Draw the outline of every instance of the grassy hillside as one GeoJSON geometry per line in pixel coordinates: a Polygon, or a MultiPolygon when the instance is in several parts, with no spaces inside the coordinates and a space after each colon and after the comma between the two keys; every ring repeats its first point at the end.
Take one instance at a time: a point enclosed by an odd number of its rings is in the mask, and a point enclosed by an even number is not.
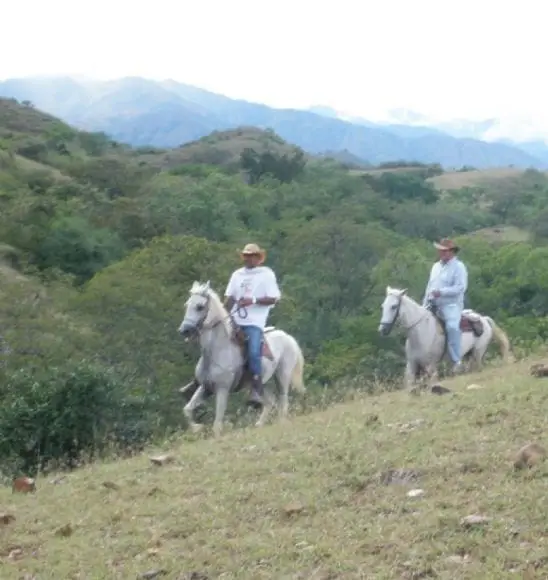
{"type": "MultiPolygon", "coordinates": [[[[171,168],[186,164],[213,164],[221,166],[237,167],[242,153],[249,147],[260,153],[271,151],[277,155],[294,154],[295,147],[289,144],[271,131],[266,131],[253,127],[240,127],[240,128],[224,131],[216,131],[200,139],[173,149],[146,152],[146,148],[139,151],[139,159],[145,161],[153,166],[161,168],[171,168]]],[[[307,159],[312,158],[308,154],[307,159]]]]}
{"type": "MultiPolygon", "coordinates": [[[[221,293],[231,272],[241,265],[238,249],[252,240],[264,246],[282,289],[283,300],[272,312],[270,322],[295,336],[304,351],[311,398],[339,395],[353,379],[370,388],[401,373],[404,362],[401,334],[382,340],[377,330],[386,285],[405,287],[419,300],[436,253],[431,241],[448,235],[457,238],[470,274],[467,305],[493,317],[508,333],[517,356],[527,355],[548,340],[548,177],[534,170],[499,181],[495,189],[476,187],[439,192],[428,179],[440,166],[425,166],[416,171],[391,171],[394,165],[356,174],[332,159],[311,159],[275,134],[246,128],[216,134],[174,151],[133,149],[109,140],[104,134],[80,132],[29,107],[0,100],[0,107],[16,110],[0,144],[0,260],[9,275],[0,278],[0,333],[3,343],[0,370],[0,470],[7,475],[23,471],[31,473],[105,453],[112,448],[136,449],[149,439],[184,430],[177,387],[189,381],[199,354],[196,344],[183,342],[176,333],[193,280],[208,280],[221,293]]],[[[240,400],[235,397],[228,415],[237,422],[240,400]]],[[[497,357],[493,348],[487,358],[497,357]]]]}
{"type": "Polygon", "coordinates": [[[14,99],[0,98],[0,136],[4,137],[8,135],[37,135],[41,136],[48,133],[53,130],[63,128],[65,125],[59,121],[56,117],[35,109],[30,106],[22,106],[14,99]]]}
{"type": "Polygon", "coordinates": [[[429,182],[433,184],[437,189],[442,190],[460,189],[466,187],[473,187],[487,185],[496,185],[497,181],[521,176],[525,171],[521,169],[508,167],[509,168],[477,169],[466,171],[446,172],[440,175],[429,178],[429,182]]]}
{"type": "Polygon", "coordinates": [[[516,452],[529,441],[547,445],[546,380],[529,377],[530,359],[508,369],[490,368],[479,375],[446,382],[455,395],[411,397],[402,392],[360,396],[323,411],[293,418],[289,424],[235,431],[218,440],[174,440],[133,459],[97,463],[72,473],[38,477],[36,495],[14,495],[6,488],[0,491],[3,512],[16,518],[3,526],[2,578],[7,580],[44,574],[53,578],[203,578],[382,579],[421,578],[499,580],[514,578],[547,578],[546,487],[548,461],[518,472],[512,467],[516,452]],[[174,461],[157,467],[148,458],[159,453],[170,453],[174,461]],[[468,525],[461,520],[473,514],[487,518],[486,522],[468,525]],[[471,382],[483,388],[467,389],[471,382]]]}
{"type": "Polygon", "coordinates": [[[471,233],[470,236],[479,237],[488,241],[493,244],[517,243],[524,242],[529,242],[531,239],[531,233],[526,230],[513,226],[503,226],[499,227],[483,228],[471,233]]]}

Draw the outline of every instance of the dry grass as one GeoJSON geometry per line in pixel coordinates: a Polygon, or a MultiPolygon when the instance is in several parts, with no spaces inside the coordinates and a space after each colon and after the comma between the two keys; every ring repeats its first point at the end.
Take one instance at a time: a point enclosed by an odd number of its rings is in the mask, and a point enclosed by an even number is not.
{"type": "Polygon", "coordinates": [[[398,173],[409,174],[421,172],[425,171],[425,167],[421,166],[417,167],[394,167],[367,169],[350,169],[348,173],[355,176],[366,175],[379,176],[385,173],[398,173]]]}
{"type": "Polygon", "coordinates": [[[462,172],[448,172],[441,175],[432,177],[427,179],[437,190],[442,190],[458,189],[466,187],[478,187],[492,184],[497,181],[521,176],[524,172],[523,170],[514,168],[496,168],[492,169],[477,170],[462,172]]]}
{"type": "Polygon", "coordinates": [[[132,579],[147,571],[166,570],[163,578],[286,579],[422,578],[495,580],[548,577],[548,504],[546,500],[547,463],[519,473],[512,468],[513,454],[528,440],[546,444],[548,391],[546,380],[529,377],[529,360],[505,369],[488,369],[481,374],[445,382],[457,395],[413,397],[401,392],[365,397],[324,411],[293,419],[288,425],[228,432],[220,441],[204,439],[165,444],[176,460],[158,468],[146,456],[89,466],[54,482],[54,476],[39,479],[34,495],[19,495],[3,488],[0,497],[2,508],[17,519],[1,527],[1,579],[132,579]],[[419,478],[407,484],[382,483],[380,473],[401,468],[416,470],[419,478]],[[489,523],[466,529],[460,520],[471,513],[490,517],[489,523]],[[410,488],[424,489],[422,497],[407,497],[410,488]],[[471,382],[482,384],[484,389],[466,390],[471,382]],[[114,482],[119,489],[107,488],[103,482],[114,482]]]}
{"type": "Polygon", "coordinates": [[[491,243],[497,244],[500,243],[518,243],[531,241],[531,233],[521,228],[515,226],[501,225],[500,226],[494,227],[484,228],[468,234],[468,236],[480,237],[491,243]]]}

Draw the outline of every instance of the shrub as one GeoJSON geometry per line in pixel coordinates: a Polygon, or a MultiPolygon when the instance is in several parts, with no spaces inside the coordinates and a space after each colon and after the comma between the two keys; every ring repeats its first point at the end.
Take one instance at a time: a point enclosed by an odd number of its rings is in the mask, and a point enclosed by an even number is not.
{"type": "Polygon", "coordinates": [[[129,399],[119,377],[110,370],[86,360],[61,368],[56,367],[35,371],[23,369],[5,376],[0,393],[0,466],[4,474],[34,474],[53,465],[60,467],[73,467],[83,460],[92,459],[109,448],[131,446],[141,444],[150,434],[143,429],[140,420],[143,408],[140,404],[129,399]]]}

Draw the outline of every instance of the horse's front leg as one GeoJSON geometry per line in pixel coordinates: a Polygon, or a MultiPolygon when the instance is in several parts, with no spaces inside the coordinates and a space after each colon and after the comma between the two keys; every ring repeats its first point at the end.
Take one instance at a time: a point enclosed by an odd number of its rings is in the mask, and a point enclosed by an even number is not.
{"type": "Polygon", "coordinates": [[[194,432],[200,431],[204,426],[194,421],[194,411],[199,405],[203,403],[204,394],[205,390],[203,384],[197,389],[189,402],[185,406],[183,410],[184,414],[187,419],[189,423],[190,429],[194,432]]]}
{"type": "Polygon", "coordinates": [[[435,381],[439,379],[438,366],[434,363],[430,363],[425,369],[425,375],[429,381],[435,381]]]}
{"type": "Polygon", "coordinates": [[[188,403],[199,387],[199,382],[194,378],[192,381],[180,388],[179,387],[179,392],[188,403]]]}
{"type": "MultiPolygon", "coordinates": [[[[192,380],[187,384],[179,389],[179,393],[182,395],[186,402],[189,402],[200,386],[200,384],[204,384],[205,381],[204,364],[203,354],[199,359],[195,367],[194,376],[192,380]]],[[[204,393],[204,398],[206,398],[205,395],[209,395],[210,391],[204,393]]]]}
{"type": "Polygon", "coordinates": [[[406,365],[404,376],[404,387],[408,392],[413,393],[416,391],[415,386],[417,374],[417,364],[413,361],[408,361],[406,365]]]}
{"type": "Polygon", "coordinates": [[[227,406],[229,391],[229,389],[221,387],[222,388],[217,387],[215,390],[216,394],[216,402],[215,417],[213,427],[214,436],[218,438],[221,434],[223,426],[223,421],[227,406]]]}

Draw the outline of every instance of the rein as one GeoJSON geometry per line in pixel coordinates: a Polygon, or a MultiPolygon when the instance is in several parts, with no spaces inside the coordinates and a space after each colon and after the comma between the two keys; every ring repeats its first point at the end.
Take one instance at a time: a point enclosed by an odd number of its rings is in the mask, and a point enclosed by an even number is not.
{"type": "MultiPolygon", "coordinates": [[[[388,331],[391,332],[394,326],[400,317],[400,313],[403,300],[403,296],[401,296],[398,302],[398,305],[394,317],[391,322],[385,325],[388,331]]],[[[403,326],[404,330],[409,331],[418,325],[425,317],[427,313],[423,313],[415,322],[408,326],[403,326]]]]}
{"type": "MultiPolygon", "coordinates": [[[[205,323],[206,315],[200,323],[196,325],[196,329],[199,333],[204,330],[209,330],[214,328],[226,320],[230,319],[234,329],[238,327],[231,312],[226,316],[219,318],[207,325],[205,323]]],[[[248,316],[248,311],[245,306],[237,305],[236,312],[241,319],[246,319],[248,316]]],[[[206,307],[209,311],[210,295],[206,295],[203,297],[207,299],[206,307]]]]}

